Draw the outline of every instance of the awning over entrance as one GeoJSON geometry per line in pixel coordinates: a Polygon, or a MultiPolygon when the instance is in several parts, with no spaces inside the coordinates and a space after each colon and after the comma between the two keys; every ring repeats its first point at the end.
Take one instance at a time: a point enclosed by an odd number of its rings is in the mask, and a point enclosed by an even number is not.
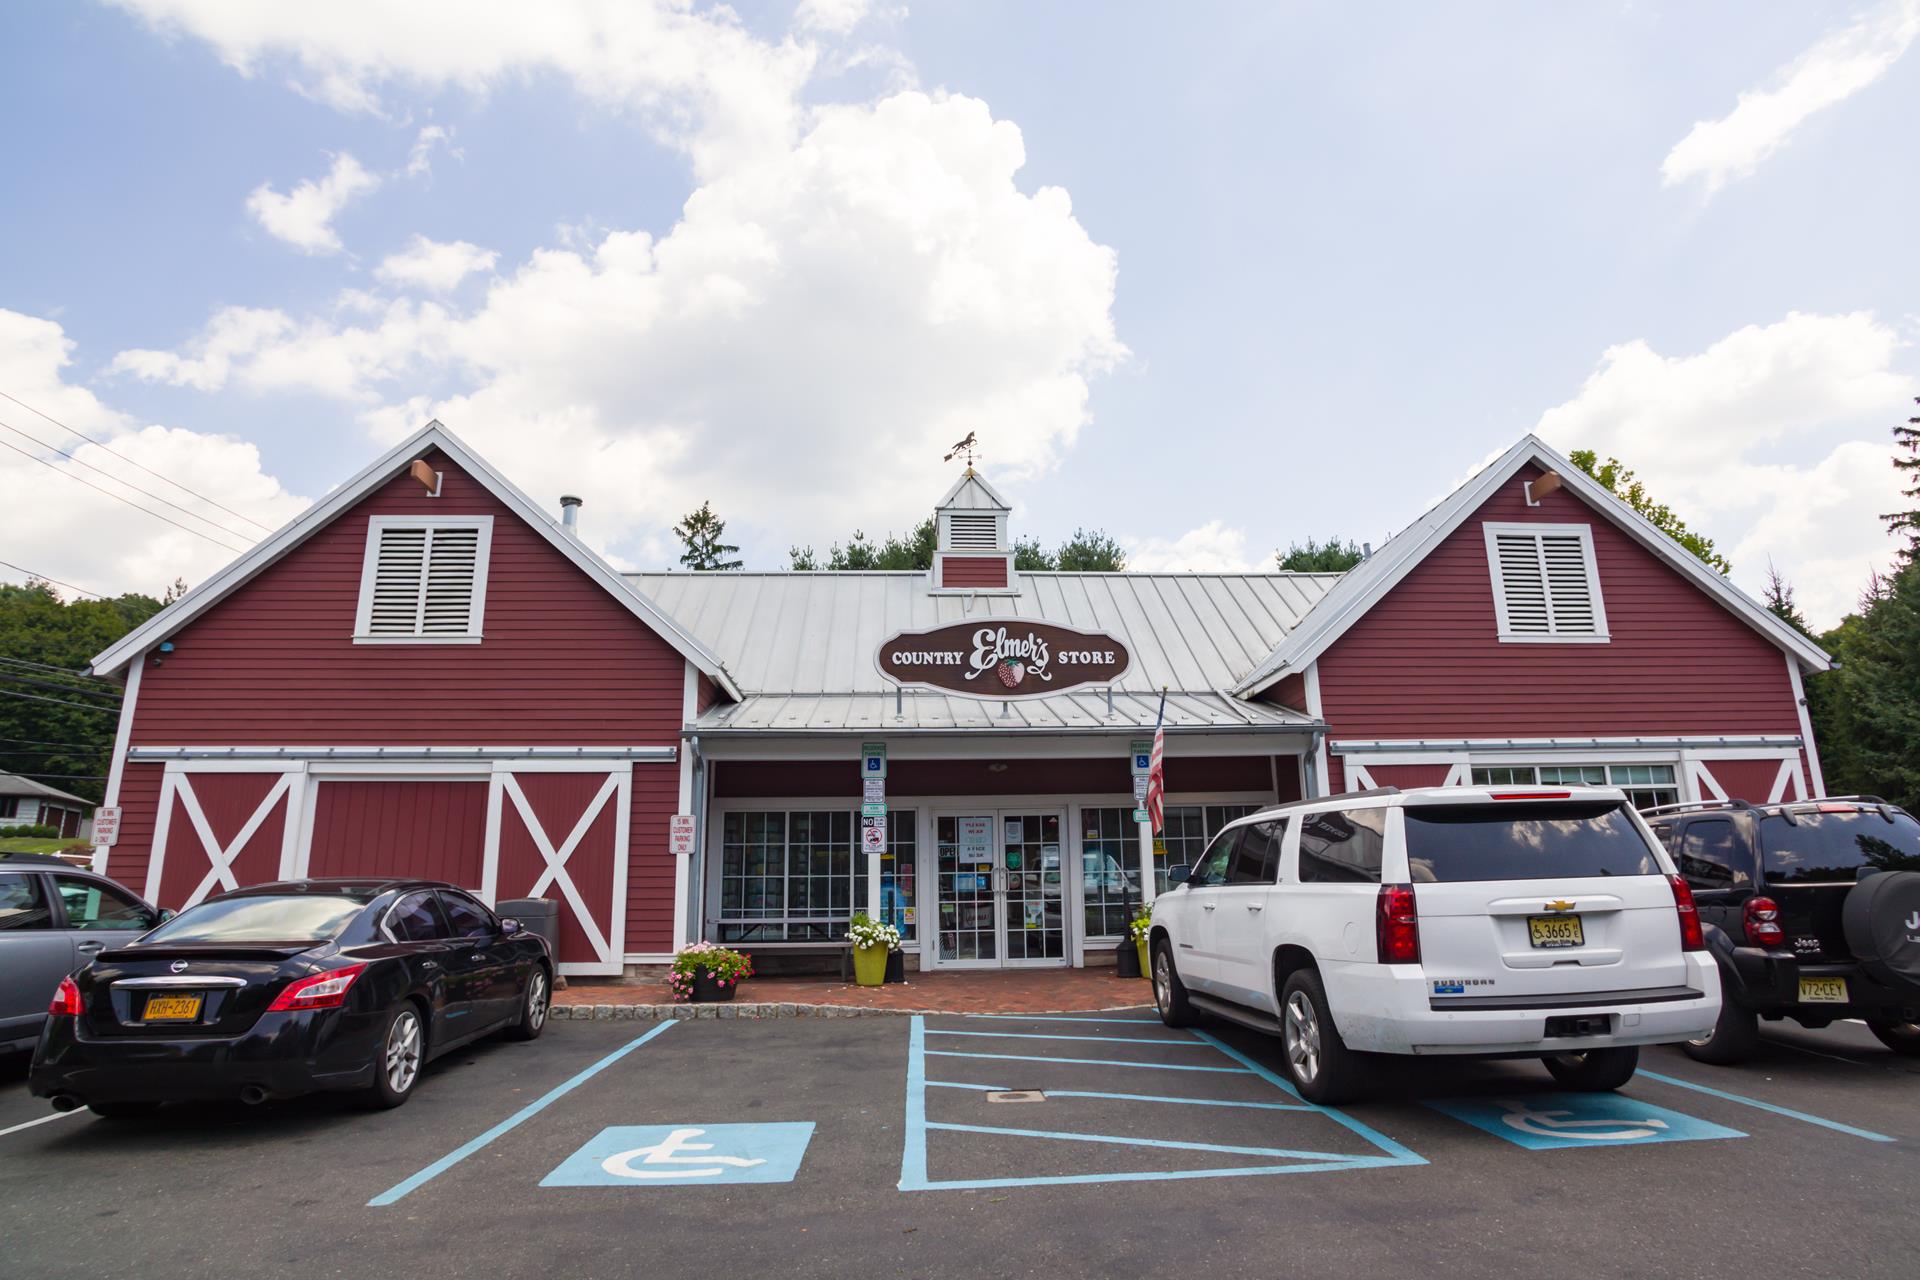
{"type": "MultiPolygon", "coordinates": [[[[1160,695],[1127,690],[1087,691],[1005,701],[925,693],[762,694],[711,708],[697,720],[697,731],[704,735],[737,731],[758,733],[964,731],[1010,732],[1115,731],[1153,730],[1160,695]]],[[[1166,726],[1171,730],[1211,729],[1244,732],[1309,730],[1318,724],[1313,717],[1273,704],[1247,702],[1218,693],[1170,692],[1166,699],[1166,726]]]]}

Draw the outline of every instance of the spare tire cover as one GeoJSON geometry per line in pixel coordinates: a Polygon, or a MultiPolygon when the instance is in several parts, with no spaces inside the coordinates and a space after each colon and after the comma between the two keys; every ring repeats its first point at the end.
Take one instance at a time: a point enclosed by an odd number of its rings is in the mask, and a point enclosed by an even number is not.
{"type": "Polygon", "coordinates": [[[1920,988],[1920,872],[1882,872],[1859,882],[1846,896],[1842,910],[1842,923],[1849,947],[1870,975],[1892,985],[1920,988]]]}

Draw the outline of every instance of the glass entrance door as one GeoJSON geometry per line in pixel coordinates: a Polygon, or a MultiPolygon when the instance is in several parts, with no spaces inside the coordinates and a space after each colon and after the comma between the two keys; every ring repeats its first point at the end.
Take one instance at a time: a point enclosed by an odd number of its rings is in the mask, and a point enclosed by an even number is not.
{"type": "Polygon", "coordinates": [[[1064,904],[1063,815],[1057,811],[984,811],[936,816],[937,964],[944,967],[993,967],[1019,965],[1066,965],[1068,958],[1064,904]]]}

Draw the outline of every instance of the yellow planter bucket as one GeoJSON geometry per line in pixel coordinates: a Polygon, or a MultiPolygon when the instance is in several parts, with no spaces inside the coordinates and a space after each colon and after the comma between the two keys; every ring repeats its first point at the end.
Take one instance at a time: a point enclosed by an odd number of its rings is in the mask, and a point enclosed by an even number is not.
{"type": "Polygon", "coordinates": [[[1151,981],[1152,977],[1150,958],[1149,943],[1147,939],[1137,939],[1136,944],[1138,952],[1141,976],[1151,981]]]}
{"type": "Polygon", "coordinates": [[[886,945],[867,947],[857,947],[852,950],[856,983],[861,986],[883,986],[890,952],[886,945]]]}

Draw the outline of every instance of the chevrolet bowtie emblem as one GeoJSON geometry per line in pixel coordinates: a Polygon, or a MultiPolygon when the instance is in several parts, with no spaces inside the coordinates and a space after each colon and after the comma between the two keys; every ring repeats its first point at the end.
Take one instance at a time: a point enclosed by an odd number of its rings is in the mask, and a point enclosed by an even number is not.
{"type": "Polygon", "coordinates": [[[1544,911],[1555,913],[1562,913],[1574,911],[1575,906],[1573,902],[1565,900],[1557,900],[1544,903],[1544,911]]]}

